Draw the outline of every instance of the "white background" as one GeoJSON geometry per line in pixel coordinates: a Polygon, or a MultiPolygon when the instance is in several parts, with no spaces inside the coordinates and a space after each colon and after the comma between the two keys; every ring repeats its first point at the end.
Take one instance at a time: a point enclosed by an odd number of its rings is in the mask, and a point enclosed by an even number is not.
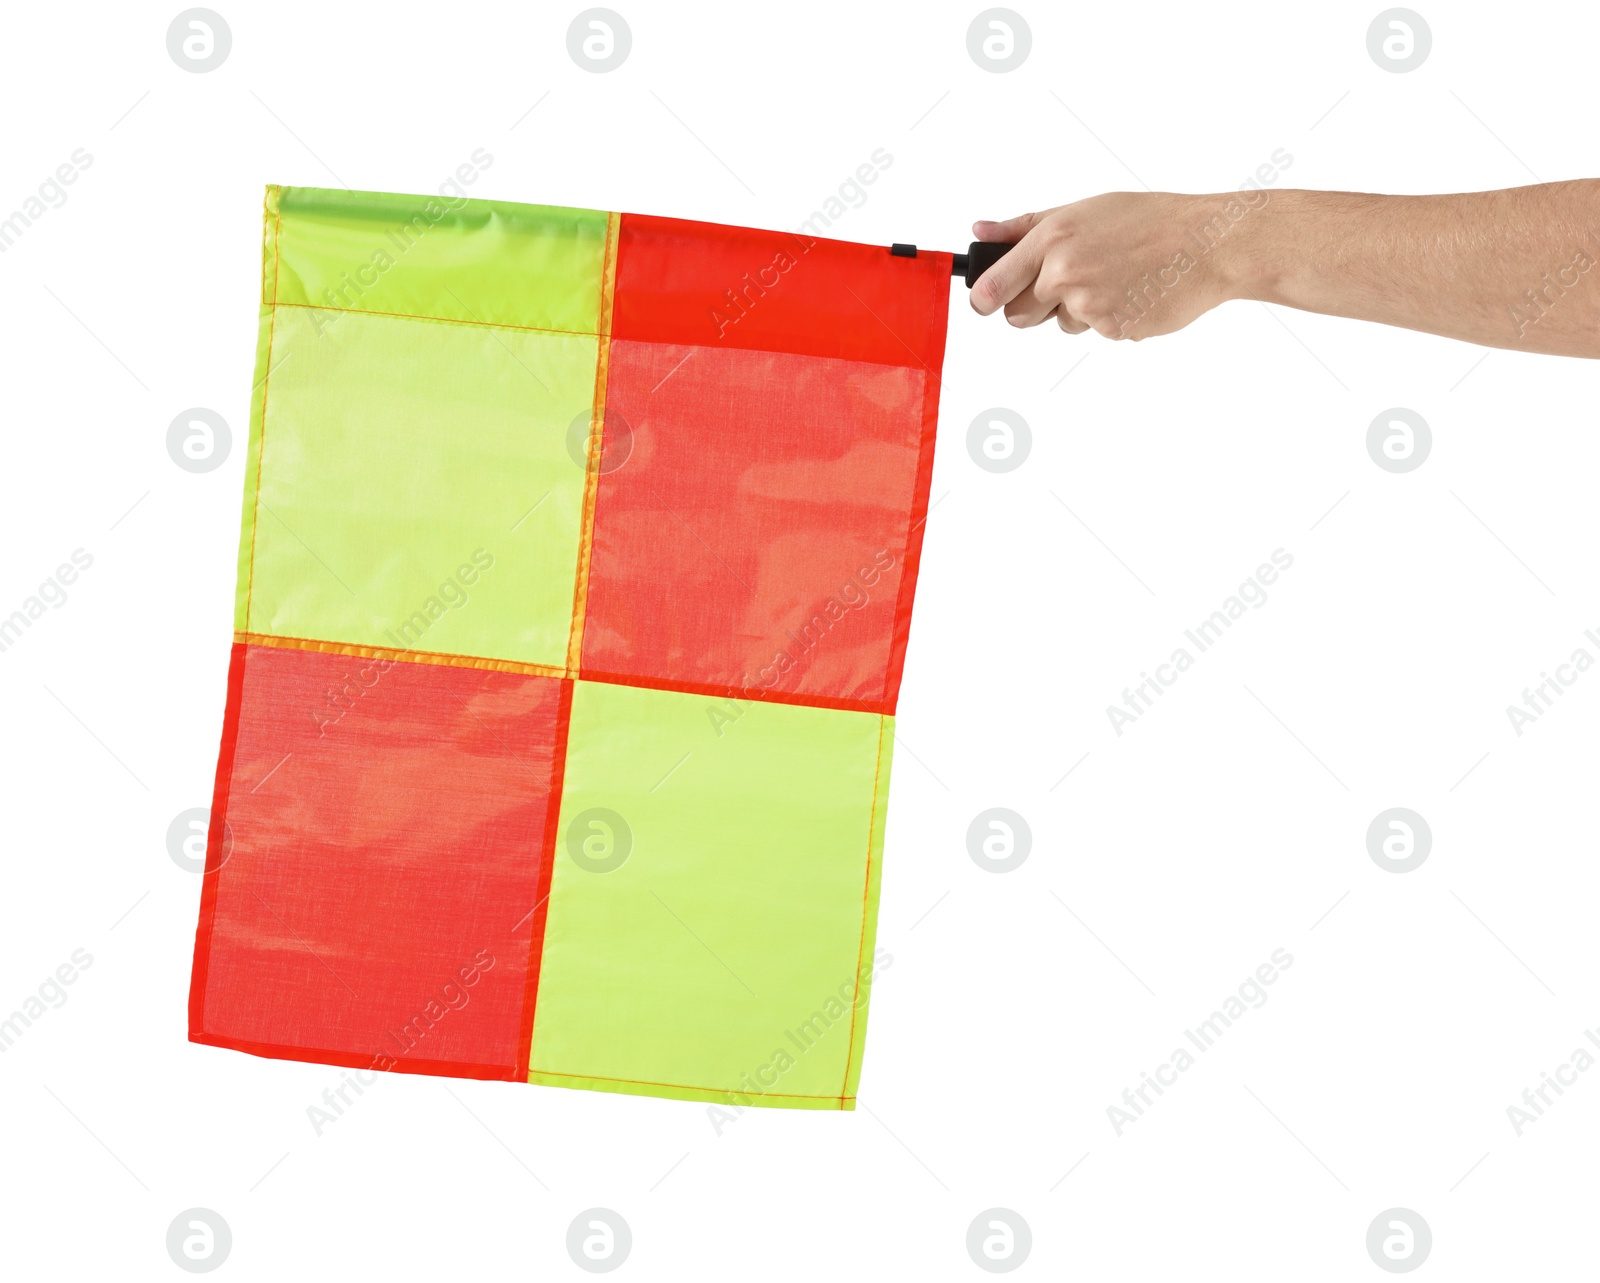
{"type": "Polygon", "coordinates": [[[77,547],[95,564],[0,661],[7,854],[0,1015],[82,947],[94,964],[1,1058],[0,1258],[7,1277],[182,1277],[163,1246],[169,1222],[193,1205],[220,1211],[235,1236],[224,1278],[580,1277],[564,1238],[579,1210],[615,1208],[634,1231],[624,1277],[978,1278],[965,1230],[983,1208],[1014,1208],[1033,1229],[1024,1275],[1083,1278],[1377,1279],[1365,1231],[1386,1207],[1415,1209],[1435,1237],[1423,1276],[1506,1280],[1590,1272],[1600,1071],[1586,1073],[1519,1138],[1505,1112],[1598,1026],[1594,780],[1600,671],[1517,737],[1504,711],[1600,624],[1593,571],[1596,367],[1235,302],[1172,338],[1125,345],[978,319],[954,287],[934,495],[899,723],[878,942],[895,960],[877,986],[857,1113],[751,1111],[717,1135],[700,1104],[391,1075],[319,1139],[305,1116],[339,1071],[189,1045],[184,1017],[200,881],[168,859],[164,833],[177,812],[208,804],[223,703],[256,312],[264,183],[430,192],[478,147],[494,157],[471,195],[794,228],[879,147],[894,164],[833,230],[846,239],[961,249],[970,224],[1113,189],[1229,190],[1281,147],[1294,157],[1281,185],[1400,192],[1468,190],[1593,175],[1592,5],[1423,6],[1434,49],[1409,75],[1381,70],[1365,46],[1379,4],[1023,5],[1033,52],[1014,73],[982,71],[965,48],[977,4],[650,5],[614,0],[633,30],[632,55],[609,75],[575,66],[565,32],[581,6],[216,3],[232,29],[231,57],[208,75],[176,67],[164,42],[178,3],[13,7],[0,48],[0,217],[81,147],[93,164],[0,258],[5,466],[0,473],[0,614],[9,614],[77,547]],[[1254,609],[1119,738],[1105,712],[1278,547],[1295,562],[1254,609]],[[1295,963],[1240,1022],[1120,1138],[1106,1112],[1278,947],[1295,963]],[[990,406],[1014,408],[1033,427],[1032,455],[1009,475],[980,471],[965,450],[968,423],[990,406]],[[191,476],[166,456],[167,424],[191,405],[217,409],[235,433],[225,466],[191,476]],[[1367,457],[1367,425],[1392,405],[1424,415],[1435,441],[1423,467],[1393,476],[1367,457]],[[1026,816],[1034,848],[1018,871],[997,876],[968,858],[966,826],[992,805],[1026,816]],[[1368,822],[1393,805],[1427,817],[1433,852],[1415,873],[1384,872],[1365,849],[1368,822]]]}

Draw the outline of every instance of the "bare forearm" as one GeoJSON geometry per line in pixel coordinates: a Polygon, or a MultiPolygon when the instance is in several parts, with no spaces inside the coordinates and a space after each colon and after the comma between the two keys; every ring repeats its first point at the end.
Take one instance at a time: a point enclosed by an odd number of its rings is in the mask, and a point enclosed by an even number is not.
{"type": "Polygon", "coordinates": [[[1440,196],[1392,196],[1288,190],[1276,193],[1243,220],[1231,238],[1237,296],[1257,298],[1305,310],[1379,322],[1439,334],[1484,345],[1576,356],[1600,357],[1600,289],[1591,270],[1600,262],[1600,180],[1582,180],[1507,190],[1440,196]]]}

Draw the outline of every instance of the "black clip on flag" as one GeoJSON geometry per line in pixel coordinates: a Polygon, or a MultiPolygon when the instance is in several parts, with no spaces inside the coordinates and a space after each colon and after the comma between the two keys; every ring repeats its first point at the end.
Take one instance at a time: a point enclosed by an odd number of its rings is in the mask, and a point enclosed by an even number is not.
{"type": "MultiPolygon", "coordinates": [[[[984,272],[1016,245],[1012,243],[982,242],[972,242],[966,254],[957,253],[952,256],[952,275],[962,277],[966,286],[970,289],[984,272]]],[[[890,246],[890,254],[900,257],[917,257],[917,246],[897,243],[890,246]]]]}

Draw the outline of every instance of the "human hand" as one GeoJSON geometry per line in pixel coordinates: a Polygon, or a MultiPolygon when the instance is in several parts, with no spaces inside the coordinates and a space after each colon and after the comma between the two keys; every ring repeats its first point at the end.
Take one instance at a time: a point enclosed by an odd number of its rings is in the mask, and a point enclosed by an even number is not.
{"type": "Polygon", "coordinates": [[[1010,241],[1018,243],[975,283],[969,300],[982,316],[1003,308],[1008,322],[1017,327],[1035,326],[1053,317],[1067,333],[1079,334],[1091,328],[1108,339],[1136,339],[1174,332],[1215,306],[1243,292],[1241,222],[1268,200],[1265,190],[1197,196],[1162,193],[1110,193],[1001,222],[978,221],[972,229],[979,241],[1010,241]]]}

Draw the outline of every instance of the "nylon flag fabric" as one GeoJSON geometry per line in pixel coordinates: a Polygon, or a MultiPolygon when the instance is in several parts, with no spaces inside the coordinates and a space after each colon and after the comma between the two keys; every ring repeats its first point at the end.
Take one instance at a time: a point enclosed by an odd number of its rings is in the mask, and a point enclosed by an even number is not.
{"type": "Polygon", "coordinates": [[[351,1067],[514,1081],[722,1103],[851,1110],[861,1069],[871,985],[893,729],[929,491],[952,258],[679,220],[496,202],[270,187],[266,199],[261,303],[232,649],[190,996],[190,1040],[261,1055],[351,1067]]]}

